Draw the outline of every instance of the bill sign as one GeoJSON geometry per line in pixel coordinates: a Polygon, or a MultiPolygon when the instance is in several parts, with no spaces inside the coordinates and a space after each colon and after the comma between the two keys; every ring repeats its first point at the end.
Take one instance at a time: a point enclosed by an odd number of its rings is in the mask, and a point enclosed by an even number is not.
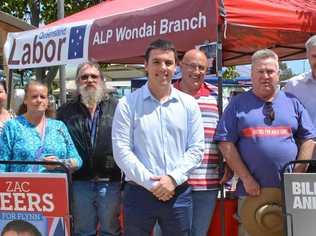
{"type": "Polygon", "coordinates": [[[295,235],[314,236],[316,231],[315,219],[316,217],[316,173],[284,173],[284,185],[285,207],[287,223],[287,235],[295,235]]]}

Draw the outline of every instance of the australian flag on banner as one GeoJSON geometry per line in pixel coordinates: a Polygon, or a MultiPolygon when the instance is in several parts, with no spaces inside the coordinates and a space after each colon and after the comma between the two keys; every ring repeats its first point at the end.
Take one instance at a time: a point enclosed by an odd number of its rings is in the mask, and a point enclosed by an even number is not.
{"type": "Polygon", "coordinates": [[[81,25],[79,26],[75,26],[70,29],[69,45],[68,52],[68,59],[75,59],[82,58],[83,56],[84,44],[84,40],[86,29],[86,25],[81,25]]]}
{"type": "Polygon", "coordinates": [[[64,221],[63,218],[57,217],[51,217],[49,220],[48,224],[49,228],[49,236],[68,236],[67,229],[66,231],[66,226],[64,221]]]}

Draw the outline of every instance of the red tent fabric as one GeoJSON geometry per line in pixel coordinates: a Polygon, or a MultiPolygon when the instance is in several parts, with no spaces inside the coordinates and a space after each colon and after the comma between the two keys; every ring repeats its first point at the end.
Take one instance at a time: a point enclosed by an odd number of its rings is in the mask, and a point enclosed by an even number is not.
{"type": "Polygon", "coordinates": [[[25,68],[75,63],[88,59],[110,63],[143,63],[144,48],[154,39],[163,38],[174,41],[178,51],[183,52],[206,41],[216,41],[216,31],[219,24],[224,26],[224,34],[219,36],[223,38],[223,61],[225,66],[249,63],[252,53],[261,48],[273,48],[283,60],[300,59],[305,57],[304,44],[308,37],[316,32],[316,0],[178,0],[135,0],[131,1],[119,0],[109,0],[36,30],[9,35],[5,48],[9,68],[25,68]],[[223,1],[225,16],[220,22],[218,15],[223,1]],[[71,43],[73,39],[81,47],[79,51],[71,43]]]}
{"type": "Polygon", "coordinates": [[[109,63],[144,63],[143,54],[149,43],[159,38],[173,41],[178,51],[183,53],[196,45],[202,44],[206,41],[216,41],[217,37],[216,31],[218,23],[218,8],[217,1],[203,0],[136,0],[130,1],[120,0],[104,1],[104,2],[33,31],[8,35],[6,52],[9,67],[17,69],[74,63],[78,63],[87,60],[109,63]]]}
{"type": "Polygon", "coordinates": [[[300,59],[305,57],[305,53],[304,44],[308,37],[316,33],[316,0],[224,0],[226,16],[227,27],[225,31],[226,35],[223,46],[223,55],[225,65],[245,64],[250,62],[250,57],[253,52],[261,48],[270,48],[277,52],[282,60],[300,59]]]}
{"type": "Polygon", "coordinates": [[[266,28],[280,30],[302,31],[307,32],[316,32],[316,0],[225,0],[225,5],[227,12],[227,18],[229,23],[260,28],[266,28]]]}

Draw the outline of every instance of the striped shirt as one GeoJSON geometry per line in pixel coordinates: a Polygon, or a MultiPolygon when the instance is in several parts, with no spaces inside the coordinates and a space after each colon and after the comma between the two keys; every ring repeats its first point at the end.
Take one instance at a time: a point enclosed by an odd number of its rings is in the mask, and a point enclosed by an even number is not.
{"type": "MultiPolygon", "coordinates": [[[[200,108],[201,113],[203,122],[205,139],[205,146],[203,159],[201,165],[192,172],[189,179],[189,183],[194,191],[198,191],[211,190],[218,189],[219,185],[219,164],[218,149],[213,139],[215,131],[219,118],[217,102],[217,96],[218,94],[217,87],[207,83],[204,83],[198,92],[195,97],[198,104],[200,108]]],[[[180,79],[173,86],[180,90],[180,79]]]]}

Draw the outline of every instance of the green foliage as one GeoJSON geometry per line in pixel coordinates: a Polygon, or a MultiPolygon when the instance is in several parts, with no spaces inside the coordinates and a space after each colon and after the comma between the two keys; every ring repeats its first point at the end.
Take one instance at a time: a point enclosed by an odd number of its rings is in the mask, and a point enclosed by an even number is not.
{"type": "Polygon", "coordinates": [[[110,64],[100,64],[100,67],[102,71],[106,71],[108,69],[109,65],[110,64]]]}
{"type": "MultiPolygon", "coordinates": [[[[47,24],[57,20],[57,0],[2,0],[0,6],[0,10],[23,20],[37,27],[42,23],[47,24]]],[[[64,6],[65,16],[73,14],[89,7],[97,4],[103,1],[101,0],[64,0],[64,6]]],[[[58,71],[58,67],[51,67],[47,68],[42,68],[34,69],[33,73],[35,74],[37,79],[47,82],[51,90],[56,88],[56,81],[54,84],[53,81],[58,71]]],[[[21,80],[21,85],[23,85],[23,80],[21,80]]]]}
{"type": "MultiPolygon", "coordinates": [[[[65,17],[71,15],[87,8],[95,5],[103,1],[101,0],[64,0],[64,3],[65,17]]],[[[44,23],[50,23],[56,20],[57,18],[57,5],[56,0],[52,1],[53,0],[45,0],[43,5],[43,16],[42,18],[44,23]]]]}
{"type": "MultiPolygon", "coordinates": [[[[33,25],[37,26],[41,23],[47,24],[57,20],[57,0],[23,0],[25,1],[17,0],[3,0],[0,6],[0,10],[6,12],[10,14],[26,21],[33,24],[33,25]]],[[[102,0],[64,0],[65,16],[68,16],[75,13],[92,6],[102,2],[102,0]]]]}
{"type": "Polygon", "coordinates": [[[27,6],[29,1],[22,1],[8,0],[4,0],[0,5],[0,10],[16,17],[21,19],[25,19],[25,15],[27,14],[29,10],[27,6]]]}
{"type": "Polygon", "coordinates": [[[288,68],[287,64],[283,62],[279,62],[280,75],[279,80],[281,81],[289,79],[295,75],[292,71],[291,68],[288,68]]]}
{"type": "Polygon", "coordinates": [[[223,73],[223,79],[232,79],[232,80],[240,76],[236,69],[236,66],[229,66],[231,67],[227,67],[227,68],[223,73]]]}

